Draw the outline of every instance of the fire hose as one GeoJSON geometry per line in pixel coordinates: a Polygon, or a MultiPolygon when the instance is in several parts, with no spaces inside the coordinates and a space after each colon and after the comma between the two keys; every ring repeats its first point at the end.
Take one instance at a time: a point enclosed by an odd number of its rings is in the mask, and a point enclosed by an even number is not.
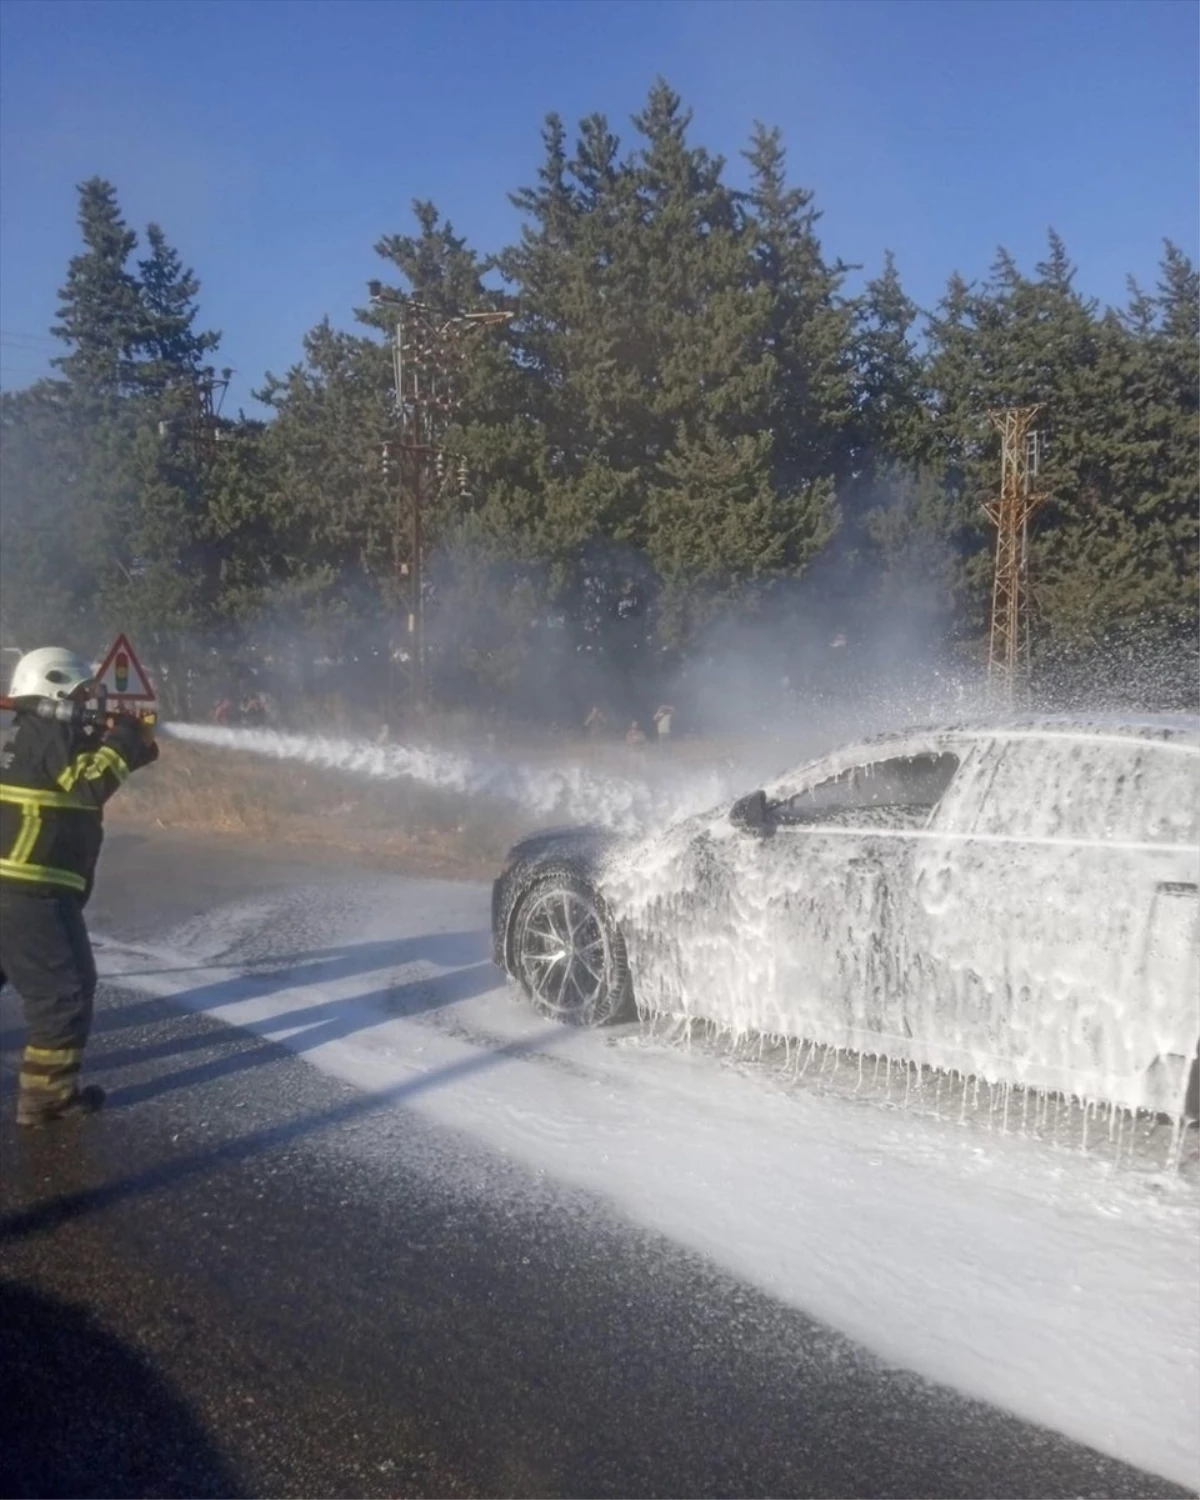
{"type": "Polygon", "coordinates": [[[0,697],[0,710],[28,713],[40,718],[70,725],[75,728],[98,727],[111,727],[120,719],[133,719],[138,722],[144,736],[152,738],[157,722],[157,714],[152,710],[142,710],[135,712],[112,708],[103,703],[91,705],[73,700],[58,700],[38,696],[0,697]]]}

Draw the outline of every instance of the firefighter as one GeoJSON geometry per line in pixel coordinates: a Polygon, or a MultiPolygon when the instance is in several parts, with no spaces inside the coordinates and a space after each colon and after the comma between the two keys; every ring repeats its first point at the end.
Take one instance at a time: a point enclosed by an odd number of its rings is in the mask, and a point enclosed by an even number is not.
{"type": "Polygon", "coordinates": [[[0,985],[9,980],[23,999],[27,1034],[19,1084],[17,1123],[28,1127],[93,1113],[104,1104],[104,1089],[78,1084],[83,1055],[90,1031],[96,972],[83,912],[90,893],[102,839],[102,807],[132,771],[158,758],[152,730],[132,715],[114,713],[89,726],[39,717],[33,709],[39,700],[69,700],[81,704],[96,691],[90,664],[72,652],[47,647],[21,657],[13,673],[9,696],[29,705],[17,709],[15,727],[0,752],[0,985]]]}

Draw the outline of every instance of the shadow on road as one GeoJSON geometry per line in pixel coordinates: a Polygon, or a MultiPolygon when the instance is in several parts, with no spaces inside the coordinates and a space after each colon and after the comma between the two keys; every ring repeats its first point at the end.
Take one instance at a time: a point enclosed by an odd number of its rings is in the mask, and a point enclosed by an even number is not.
{"type": "MultiPolygon", "coordinates": [[[[258,995],[300,985],[334,981],[386,967],[397,967],[422,960],[449,969],[481,961],[490,956],[490,937],[486,931],[477,929],[327,947],[255,960],[229,955],[217,956],[194,966],[195,971],[204,972],[230,965],[240,971],[236,977],[201,987],[194,993],[205,996],[204,1001],[188,1002],[207,1009],[229,1002],[223,997],[229,988],[252,982],[258,995]]],[[[126,970],[107,978],[106,982],[117,985],[125,978],[142,978],[190,972],[186,969],[150,967],[126,970]]],[[[104,943],[97,943],[98,952],[103,955],[104,943]]],[[[111,1029],[116,1029],[120,1023],[114,1020],[111,1029]]]]}
{"type": "MultiPolygon", "coordinates": [[[[495,988],[498,973],[489,961],[401,985],[389,985],[361,995],[309,1004],[255,1022],[229,1039],[230,1055],[139,1083],[110,1090],[109,1107],[127,1106],[182,1088],[191,1087],[248,1071],[273,1060],[276,1055],[269,1047],[246,1052],[240,1044],[246,1032],[268,1041],[285,1037],[288,1052],[302,1054],[382,1024],[395,1016],[410,1016],[435,1010],[495,988]]],[[[211,1051],[220,1039],[210,1034],[200,1034],[148,1046],[111,1050],[93,1049],[90,1063],[99,1070],[128,1066],[199,1050],[211,1051]]],[[[170,997],[170,1003],[208,1011],[205,989],[170,997]]],[[[261,995],[261,990],[251,988],[245,1000],[261,995]]]]}
{"type": "Polygon", "coordinates": [[[7,1497],[234,1497],[242,1493],[196,1416],[143,1356],[99,1325],[85,1310],[12,1281],[0,1281],[0,1406],[6,1431],[0,1449],[0,1493],[7,1497]]]}
{"type": "MultiPolygon", "coordinates": [[[[167,1243],[192,1221],[170,1210],[198,1182],[204,1206],[225,1193],[230,1218],[249,1208],[247,1231],[213,1285],[233,1285],[274,1341],[283,1330],[285,1364],[311,1337],[355,1392],[350,1466],[360,1462],[359,1433],[372,1434],[370,1408],[353,1382],[380,1383],[386,1432],[394,1432],[397,1411],[412,1411],[414,1449],[454,1459],[480,1494],[1175,1495],[1185,1491],[902,1372],[890,1372],[838,1334],[709,1273],[697,1256],[675,1264],[661,1244],[601,1238],[590,1253],[548,1221],[541,1198],[510,1228],[509,1211],[462,1225],[457,1207],[444,1220],[412,1197],[353,1226],[315,1184],[307,1152],[289,1163],[291,1145],[512,1061],[548,1053],[570,1033],[556,1024],[520,1041],[465,1057],[372,1094],[341,1095],[333,1105],[202,1146],[152,1140],[150,1149],[181,1153],[133,1170],[120,1156],[121,1141],[167,1112],[146,1111],[104,1147],[104,1116],[94,1156],[65,1137],[9,1143],[4,1182],[20,1205],[0,1218],[0,1246],[34,1266],[61,1258],[80,1237],[43,1238],[80,1221],[131,1243],[167,1243]],[[127,1204],[139,1210],[115,1230],[88,1217],[127,1204]],[[304,1255],[278,1265],[280,1245],[303,1244],[304,1255]]],[[[84,1422],[78,1442],[94,1477],[51,1469],[63,1454],[43,1455],[27,1432],[4,1467],[0,1495],[237,1494],[204,1447],[204,1435],[146,1369],[124,1376],[100,1357],[63,1379],[58,1351],[26,1387],[24,1369],[39,1337],[0,1302],[0,1398],[5,1413],[43,1412],[50,1440],[84,1422]],[[150,1419],[176,1438],[160,1455],[143,1437],[150,1419]],[[124,1419],[122,1402],[129,1393],[152,1417],[124,1419]],[[107,1469],[113,1428],[126,1446],[107,1469]]],[[[248,1047],[253,1066],[290,1056],[290,1049],[199,1020],[211,1045],[248,1047]]],[[[451,1493],[417,1484],[364,1490],[341,1478],[339,1485],[263,1493],[451,1493]]],[[[328,1423],[315,1428],[331,1472],[343,1459],[328,1423]]],[[[158,1000],[155,1020],[172,1020],[172,1002],[158,1000]]]]}
{"type": "MultiPolygon", "coordinates": [[[[418,962],[434,964],[448,972],[399,984],[392,983],[360,996],[299,1008],[255,1027],[257,1033],[270,1036],[306,1024],[321,1026],[320,1034],[291,1043],[292,1050],[303,1051],[394,1015],[412,1015],[485,992],[500,980],[491,962],[489,934],[474,930],[331,947],[265,960],[263,967],[242,963],[237,974],[163,997],[170,1003],[192,1011],[214,1011],[228,1005],[271,996],[284,989],[332,983],[380,969],[401,967],[418,962]]],[[[93,1048],[98,1037],[147,1023],[158,1014],[158,997],[97,1013],[92,1030],[93,1048]]],[[[138,1047],[104,1054],[103,1063],[112,1067],[201,1047],[203,1039],[194,1037],[153,1048],[138,1047]]],[[[186,968],[143,968],[105,977],[101,982],[119,988],[123,981],[194,972],[207,973],[224,966],[220,959],[186,968]]],[[[0,1051],[13,1051],[23,1046],[23,1031],[12,1029],[0,1033],[0,1051]]]]}
{"type": "MultiPolygon", "coordinates": [[[[177,993],[98,1012],[88,1059],[93,1068],[105,1070],[226,1047],[227,1053],[194,1066],[109,1090],[108,1109],[128,1107],[177,1090],[194,1088],[269,1065],[285,1055],[301,1054],[403,1015],[420,1015],[494,988],[499,974],[490,960],[488,933],[469,931],[315,950],[280,961],[273,957],[269,973],[243,973],[177,993]],[[148,1045],[106,1048],[104,1039],[116,1031],[161,1019],[164,1007],[204,1012],[311,983],[325,983],[419,961],[459,966],[403,984],[391,983],[363,994],[300,1006],[255,1022],[253,1027],[214,1028],[148,1045]],[[260,1040],[247,1048],[248,1037],[260,1040]]],[[[386,1089],[362,1095],[322,1115],[271,1127],[121,1180],[69,1192],[0,1218],[0,1240],[42,1231],[113,1201],[168,1187],[176,1181],[253,1156],[319,1130],[421,1094],[462,1077],[539,1052],[564,1035],[556,1025],[531,1038],[471,1056],[386,1089]]],[[[0,1050],[13,1050],[24,1040],[19,1030],[0,1034],[0,1050]]],[[[180,970],[144,970],[142,977],[180,970]]]]}
{"type": "MultiPolygon", "coordinates": [[[[533,1036],[469,1056],[384,1089],[359,1095],[324,1112],[259,1130],[114,1181],[55,1196],[35,1205],[0,1217],[0,1241],[52,1231],[61,1224],[118,1201],[173,1187],[176,1183],[289,1144],[333,1126],[352,1121],[389,1105],[402,1104],[449,1084],[512,1061],[521,1060],[544,1052],[567,1034],[564,1026],[554,1025],[533,1036]]],[[[224,1058],[180,1074],[111,1093],[112,1104],[127,1104],[173,1088],[188,1086],[269,1063],[297,1049],[268,1042],[250,1052],[224,1058]]]]}

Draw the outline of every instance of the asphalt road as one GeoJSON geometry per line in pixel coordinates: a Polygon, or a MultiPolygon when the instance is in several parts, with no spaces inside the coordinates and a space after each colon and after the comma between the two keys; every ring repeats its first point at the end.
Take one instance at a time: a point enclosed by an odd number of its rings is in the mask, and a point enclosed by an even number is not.
{"type": "MultiPolygon", "coordinates": [[[[469,1495],[1155,1496],[1187,1493],[1015,1418],[882,1365],[842,1337],[741,1283],[673,1243],[628,1225],[600,1204],[403,1108],[358,1092],[274,1043],[161,1000],[103,987],[88,1075],[114,1085],[110,1109],[86,1124],[28,1137],[10,1124],[21,1022],[11,993],[0,999],[3,1093],[0,1133],[0,1493],[6,1496],[469,1495]]],[[[129,942],[145,940],[223,899],[348,878],[339,868],[211,841],[111,837],[91,923],[129,942]]]]}

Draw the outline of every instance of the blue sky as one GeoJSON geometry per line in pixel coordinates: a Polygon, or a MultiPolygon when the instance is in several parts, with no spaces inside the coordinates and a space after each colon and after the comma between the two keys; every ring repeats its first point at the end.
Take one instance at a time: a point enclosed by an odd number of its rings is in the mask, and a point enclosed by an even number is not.
{"type": "Polygon", "coordinates": [[[606,113],[624,140],[655,76],[661,73],[695,111],[693,138],[727,157],[732,181],[744,177],[739,156],[756,118],[784,129],[792,178],[816,191],[826,248],[875,272],[891,247],[906,287],[921,305],[933,305],[951,271],[983,275],[1001,242],[1031,268],[1053,224],[1080,266],[1079,286],[1105,301],[1121,300],[1128,271],[1152,283],[1164,235],[1197,259],[1200,209],[1200,9],[1187,0],[501,0],[2,0],[0,25],[0,379],[10,389],[44,372],[58,288],[77,243],[74,184],[95,173],[112,179],[134,228],[156,219],[203,280],[203,322],[225,332],[220,359],[237,370],[226,411],[244,404],[267,368],[280,373],[299,356],[301,335],[326,314],[345,327],[380,265],[371,248],[382,234],[411,229],[410,200],[430,196],[479,249],[498,248],[518,229],[507,191],[534,179],[543,114],[556,109],[570,125],[592,110],[606,113]]]}

